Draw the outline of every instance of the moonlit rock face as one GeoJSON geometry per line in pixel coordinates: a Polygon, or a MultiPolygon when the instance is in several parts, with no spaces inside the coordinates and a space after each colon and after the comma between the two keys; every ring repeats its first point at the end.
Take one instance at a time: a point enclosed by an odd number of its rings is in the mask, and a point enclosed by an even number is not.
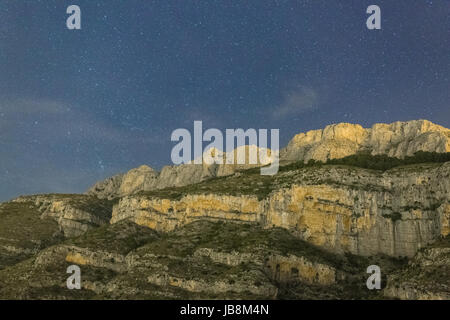
{"type": "Polygon", "coordinates": [[[323,161],[330,159],[340,158],[354,154],[360,151],[370,151],[373,155],[380,154],[385,154],[389,156],[401,158],[413,155],[416,151],[446,152],[450,152],[450,130],[426,120],[416,120],[405,122],[395,122],[391,124],[374,124],[372,128],[366,129],[356,124],[343,123],[330,125],[321,130],[314,130],[298,134],[291,140],[286,148],[281,151],[281,160],[303,160],[306,162],[311,159],[323,161]]]}
{"type": "MultiPolygon", "coordinates": [[[[450,152],[450,130],[426,120],[416,120],[405,122],[396,122],[389,124],[375,124],[370,128],[366,129],[357,124],[343,123],[329,125],[322,129],[297,134],[280,153],[280,161],[309,161],[310,159],[324,161],[349,156],[361,151],[369,151],[374,155],[381,154],[401,158],[412,155],[418,151],[441,152],[450,152]]],[[[203,161],[200,165],[191,163],[175,166],[165,166],[160,173],[145,165],[130,171],[123,175],[118,175],[100,182],[88,190],[88,194],[94,194],[101,198],[111,198],[133,194],[138,192],[187,185],[200,182],[213,177],[230,175],[239,170],[257,167],[272,162],[275,155],[270,149],[259,148],[254,145],[241,146],[228,153],[212,147],[203,153],[203,161]],[[257,164],[251,163],[251,152],[257,155],[257,164]],[[234,160],[231,165],[226,162],[234,153],[234,160]],[[213,162],[213,158],[223,160],[223,164],[213,162]]]]}
{"type": "Polygon", "coordinates": [[[157,180],[158,174],[156,171],[145,165],[139,167],[131,170],[124,175],[118,192],[120,196],[131,194],[140,191],[153,189],[157,180]]]}

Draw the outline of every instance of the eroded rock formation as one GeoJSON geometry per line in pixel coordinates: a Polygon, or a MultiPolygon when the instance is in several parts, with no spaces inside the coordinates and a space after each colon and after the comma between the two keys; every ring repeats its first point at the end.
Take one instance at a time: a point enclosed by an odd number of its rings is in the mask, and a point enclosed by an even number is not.
{"type": "Polygon", "coordinates": [[[126,219],[159,231],[167,232],[198,219],[226,220],[252,222],[256,222],[266,227],[281,227],[290,230],[306,241],[339,252],[349,252],[362,255],[385,254],[392,256],[413,256],[417,250],[431,243],[441,236],[445,236],[449,233],[450,205],[450,162],[440,165],[408,167],[389,170],[383,173],[363,169],[328,166],[321,168],[309,168],[291,172],[281,173],[277,177],[281,184],[266,197],[260,200],[254,195],[235,196],[224,194],[189,194],[177,199],[164,199],[138,195],[123,197],[113,209],[111,224],[126,219]]]}
{"type": "MultiPolygon", "coordinates": [[[[280,161],[295,161],[302,160],[306,162],[311,159],[323,161],[348,156],[361,151],[369,152],[374,155],[383,154],[400,158],[412,155],[417,151],[450,152],[450,130],[426,120],[417,120],[405,122],[396,122],[389,124],[375,124],[368,130],[357,124],[342,123],[330,125],[321,130],[313,130],[296,135],[284,149],[280,150],[280,161]]],[[[248,164],[248,150],[246,150],[246,165],[226,165],[190,164],[175,166],[165,166],[160,173],[145,165],[131,170],[125,174],[121,174],[97,183],[86,192],[102,198],[111,198],[129,195],[138,192],[177,186],[182,186],[200,182],[212,177],[224,176],[233,174],[236,170],[256,166],[248,164]]]]}
{"type": "MultiPolygon", "coordinates": [[[[373,170],[341,165],[287,165],[276,176],[262,176],[254,170],[238,171],[252,166],[235,164],[225,165],[190,164],[164,167],[160,173],[145,165],[98,183],[85,195],[48,195],[24,196],[0,205],[0,298],[33,299],[87,299],[92,298],[121,299],[188,299],[230,298],[249,299],[318,299],[354,298],[450,299],[449,269],[450,209],[450,161],[401,166],[385,171],[373,170]],[[79,265],[83,271],[82,290],[68,290],[65,285],[67,265],[79,265]],[[383,276],[383,291],[369,291],[366,286],[368,265],[380,265],[383,276]]],[[[297,135],[281,153],[283,160],[324,160],[346,156],[362,151],[393,156],[400,158],[421,151],[449,152],[449,130],[423,120],[375,125],[367,130],[358,125],[340,124],[297,135]]]]}

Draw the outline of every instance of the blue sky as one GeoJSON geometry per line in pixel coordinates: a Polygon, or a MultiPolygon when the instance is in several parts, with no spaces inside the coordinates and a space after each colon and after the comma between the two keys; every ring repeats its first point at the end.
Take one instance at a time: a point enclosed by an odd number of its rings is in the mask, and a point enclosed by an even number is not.
{"type": "Polygon", "coordinates": [[[84,1],[47,1],[1,0],[0,9],[0,201],[23,194],[53,192],[82,192],[96,181],[143,164],[159,169],[170,162],[171,132],[178,128],[192,129],[194,120],[202,120],[204,128],[279,128],[282,147],[296,133],[339,122],[350,122],[370,126],[374,123],[425,118],[450,128],[450,35],[450,1],[438,1],[372,1],[357,0],[349,1],[140,1],[136,0],[84,1]],[[82,13],[82,29],[74,31],[66,28],[66,8],[73,3],[79,5],[82,13]],[[382,31],[366,29],[366,8],[373,3],[381,7],[382,31]]]}

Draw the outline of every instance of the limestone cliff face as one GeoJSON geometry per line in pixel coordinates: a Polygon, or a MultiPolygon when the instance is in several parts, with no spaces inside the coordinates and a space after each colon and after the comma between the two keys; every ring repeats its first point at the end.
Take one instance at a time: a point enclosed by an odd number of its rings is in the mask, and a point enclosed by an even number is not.
{"type": "Polygon", "coordinates": [[[190,292],[215,294],[231,292],[235,292],[239,294],[246,292],[259,296],[263,296],[271,298],[275,298],[277,293],[277,288],[273,285],[269,283],[265,283],[261,285],[255,285],[253,279],[256,276],[252,274],[246,276],[249,278],[240,278],[232,283],[226,280],[218,280],[214,282],[206,281],[202,279],[187,279],[174,276],[167,273],[159,273],[155,274],[149,275],[147,279],[149,283],[159,286],[168,286],[175,287],[186,290],[190,292]]]}
{"type": "Polygon", "coordinates": [[[349,252],[362,255],[371,255],[381,253],[393,256],[413,256],[418,249],[431,243],[440,236],[447,234],[447,228],[440,221],[448,221],[450,214],[447,203],[437,204],[425,198],[423,202],[415,200],[415,206],[409,207],[407,200],[409,194],[407,189],[400,193],[395,190],[373,191],[355,190],[333,186],[320,185],[318,186],[295,186],[289,190],[283,190],[276,193],[270,198],[266,217],[268,225],[285,227],[297,233],[304,239],[316,245],[332,249],[339,252],[349,252]],[[442,211],[436,210],[435,206],[439,206],[442,211]]]}
{"type": "Polygon", "coordinates": [[[86,231],[104,224],[108,223],[110,217],[110,213],[112,205],[105,201],[99,201],[95,198],[92,200],[90,196],[78,195],[38,195],[34,196],[26,196],[17,198],[12,202],[33,202],[41,213],[41,218],[51,218],[57,222],[65,237],[74,237],[82,234],[86,231]],[[93,207],[92,203],[96,204],[93,207]]]}
{"type": "Polygon", "coordinates": [[[406,168],[390,170],[382,174],[365,170],[353,171],[338,168],[320,172],[321,181],[327,181],[327,184],[312,185],[295,185],[288,189],[283,189],[272,194],[268,201],[266,223],[295,230],[306,240],[317,245],[357,254],[368,255],[382,253],[392,256],[413,256],[418,249],[431,243],[440,236],[446,236],[449,232],[448,225],[450,217],[450,162],[440,166],[415,170],[406,168]]]}
{"type": "MultiPolygon", "coordinates": [[[[381,171],[329,164],[306,166],[294,164],[283,167],[278,174],[270,177],[260,175],[253,170],[235,173],[251,166],[234,163],[225,165],[192,164],[165,167],[159,173],[146,165],[97,183],[86,195],[48,195],[24,196],[0,205],[0,298],[91,298],[104,297],[110,299],[145,298],[237,298],[244,299],[301,298],[340,298],[389,297],[405,299],[450,299],[449,267],[450,263],[450,162],[442,163],[422,163],[381,171]],[[374,295],[365,288],[367,265],[379,264],[387,287],[374,295]],[[67,267],[70,263],[81,266],[83,271],[82,290],[66,291],[67,267]],[[219,176],[224,177],[193,185],[188,185],[219,176]],[[413,259],[394,259],[406,256],[413,259]]],[[[282,152],[282,160],[299,160],[340,158],[363,150],[398,157],[410,155],[419,150],[443,152],[449,151],[449,130],[425,121],[413,121],[404,123],[378,124],[369,129],[349,124],[339,124],[297,135],[282,152]]]]}
{"type": "Polygon", "coordinates": [[[153,229],[166,232],[171,231],[178,227],[196,220],[205,218],[219,220],[229,220],[258,222],[261,221],[260,213],[262,209],[262,205],[256,197],[240,197],[224,195],[188,195],[179,200],[148,198],[144,196],[128,196],[121,199],[118,205],[114,206],[111,223],[115,223],[126,219],[153,229]]]}
{"type": "Polygon", "coordinates": [[[280,156],[282,160],[304,160],[305,162],[311,159],[325,161],[329,159],[340,158],[354,154],[359,151],[370,151],[373,155],[380,154],[384,154],[389,156],[401,158],[412,155],[417,151],[446,152],[450,152],[450,130],[426,120],[417,120],[405,122],[396,122],[389,124],[374,124],[372,128],[366,129],[359,125],[355,124],[344,123],[329,125],[323,129],[310,131],[296,135],[289,143],[287,147],[280,152],[280,156]]]}
{"type": "Polygon", "coordinates": [[[215,177],[217,172],[217,165],[186,164],[177,166],[164,166],[160,173],[150,167],[145,165],[132,169],[126,173],[117,175],[97,183],[87,191],[87,195],[94,195],[102,199],[111,199],[136,193],[140,191],[147,191],[169,187],[187,185],[199,182],[211,177],[215,177]]]}
{"type": "Polygon", "coordinates": [[[214,148],[207,150],[202,159],[211,159],[211,161],[200,164],[196,164],[192,163],[179,165],[164,166],[160,172],[158,172],[148,166],[144,165],[131,170],[124,174],[117,175],[97,183],[87,191],[87,194],[109,199],[126,196],[142,191],[148,191],[170,187],[183,186],[196,183],[201,182],[209,178],[216,177],[226,176],[234,173],[238,170],[247,169],[269,163],[271,154],[270,150],[266,149],[261,149],[255,146],[241,146],[232,151],[234,160],[229,165],[227,162],[231,156],[214,148]],[[256,164],[250,164],[250,152],[254,152],[257,155],[256,164]],[[213,157],[217,157],[224,160],[222,164],[217,164],[212,161],[213,157]],[[261,154],[264,159],[259,159],[261,154]]]}
{"type": "Polygon", "coordinates": [[[304,257],[299,257],[291,255],[289,256],[276,256],[269,256],[266,267],[272,278],[279,282],[286,283],[297,281],[305,282],[310,284],[331,285],[336,283],[336,272],[335,268],[324,264],[316,263],[310,261],[304,257]]]}
{"type": "Polygon", "coordinates": [[[87,249],[73,246],[67,248],[67,253],[65,259],[67,262],[79,265],[87,265],[105,268],[119,272],[123,272],[125,269],[124,260],[125,262],[125,256],[115,253],[106,252],[100,251],[94,251],[87,249]]]}
{"type": "Polygon", "coordinates": [[[216,263],[225,264],[231,266],[237,266],[244,263],[252,262],[262,266],[270,278],[280,283],[305,282],[312,284],[329,285],[335,284],[337,280],[337,273],[334,267],[322,263],[314,262],[303,256],[273,254],[266,256],[262,256],[255,253],[229,252],[219,252],[210,248],[201,248],[194,253],[194,257],[207,257],[216,263]]]}
{"type": "MultiPolygon", "coordinates": [[[[418,151],[450,152],[450,130],[425,120],[407,121],[388,124],[376,124],[368,129],[356,124],[343,123],[330,125],[323,129],[310,131],[296,135],[280,153],[280,161],[293,161],[302,160],[306,162],[311,159],[325,161],[329,159],[340,158],[354,154],[360,151],[369,151],[373,154],[384,154],[400,158],[413,154],[418,151]]],[[[131,170],[125,174],[118,175],[99,182],[89,189],[86,193],[109,199],[133,194],[140,191],[147,191],[169,187],[183,186],[203,181],[209,178],[234,174],[236,170],[258,166],[249,164],[248,154],[249,148],[257,148],[253,146],[239,147],[233,151],[235,159],[238,159],[237,151],[245,148],[243,155],[245,156],[244,164],[188,164],[176,166],[165,166],[160,173],[147,166],[143,166],[131,170]]],[[[224,160],[231,155],[215,150],[224,160]]],[[[258,163],[267,163],[269,156],[262,159],[258,159],[258,163]]],[[[208,156],[211,149],[206,152],[208,156]]],[[[266,150],[269,155],[270,150],[266,150]]]]}
{"type": "Polygon", "coordinates": [[[408,266],[395,272],[388,277],[387,286],[383,291],[385,296],[409,300],[450,300],[450,258],[449,237],[432,246],[432,247],[421,250],[408,264],[408,266]]]}
{"type": "Polygon", "coordinates": [[[125,174],[118,174],[114,176],[98,182],[93,185],[87,192],[88,195],[93,195],[99,198],[104,199],[112,199],[119,196],[119,191],[124,175],[125,174]]]}
{"type": "Polygon", "coordinates": [[[282,227],[290,230],[306,241],[337,252],[349,252],[361,255],[386,254],[392,256],[412,256],[421,248],[431,243],[438,238],[449,234],[450,206],[450,162],[441,165],[409,169],[408,167],[389,170],[384,173],[361,169],[353,169],[331,166],[310,170],[299,170],[293,178],[291,172],[281,173],[278,179],[292,179],[293,183],[288,187],[281,186],[262,200],[250,195],[237,196],[214,194],[199,194],[187,195],[178,200],[150,198],[143,195],[128,196],[123,198],[114,206],[111,223],[127,219],[156,230],[169,231],[198,219],[218,219],[261,223],[265,227],[282,227]]]}

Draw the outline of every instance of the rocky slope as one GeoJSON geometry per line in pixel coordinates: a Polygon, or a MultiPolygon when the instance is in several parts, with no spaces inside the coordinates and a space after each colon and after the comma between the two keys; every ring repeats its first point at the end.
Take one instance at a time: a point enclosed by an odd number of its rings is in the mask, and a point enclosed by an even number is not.
{"type": "Polygon", "coordinates": [[[167,234],[159,233],[126,221],[122,222],[92,230],[80,237],[43,250],[33,257],[0,271],[0,298],[32,299],[36,298],[57,299],[181,299],[241,298],[254,299],[293,298],[326,299],[349,298],[381,298],[381,292],[368,291],[365,287],[365,266],[375,263],[383,266],[388,273],[405,264],[401,261],[379,256],[368,259],[355,256],[342,256],[326,252],[296,238],[282,229],[276,228],[268,230],[251,223],[196,221],[167,234]],[[70,264],[77,264],[82,269],[82,290],[69,290],[65,287],[66,269],[70,264]]]}
{"type": "Polygon", "coordinates": [[[105,180],[97,183],[87,191],[87,194],[106,199],[111,199],[136,193],[140,191],[147,191],[177,186],[183,186],[204,181],[211,178],[225,176],[232,174],[239,170],[247,169],[269,163],[271,151],[267,149],[261,149],[255,146],[242,146],[234,150],[233,164],[227,164],[227,158],[231,156],[214,148],[212,148],[204,152],[203,159],[211,159],[210,162],[204,160],[202,164],[194,164],[194,162],[187,164],[166,166],[159,172],[146,165],[141,166],[133,169],[124,174],[119,174],[105,180]],[[249,158],[250,152],[254,152],[257,156],[257,164],[250,164],[249,158]],[[214,157],[221,159],[223,164],[217,164],[212,161],[214,157]],[[260,159],[260,155],[264,156],[260,159]]]}
{"type": "Polygon", "coordinates": [[[37,299],[125,299],[234,298],[263,299],[370,299],[391,298],[414,299],[448,299],[448,283],[437,280],[448,276],[449,212],[448,189],[450,166],[448,162],[399,167],[384,172],[359,168],[331,165],[306,166],[299,169],[284,168],[274,177],[260,175],[258,170],[251,170],[189,186],[151,191],[123,197],[113,205],[110,223],[99,222],[97,226],[92,225],[104,206],[112,202],[82,195],[45,195],[20,198],[0,205],[0,216],[9,224],[28,228],[28,233],[9,227],[0,228],[0,237],[18,248],[0,256],[0,298],[37,299]],[[84,209],[82,217],[91,219],[84,233],[77,227],[78,236],[64,232],[65,223],[57,223],[72,217],[73,208],[84,209]],[[366,289],[366,267],[374,264],[381,267],[384,291],[366,289]],[[82,290],[68,290],[65,286],[66,268],[74,263],[82,269],[82,290]],[[29,218],[23,221],[25,211],[29,218]]]}
{"type": "Polygon", "coordinates": [[[393,273],[389,276],[387,288],[384,290],[386,297],[393,297],[402,299],[439,300],[450,300],[450,237],[446,237],[427,248],[422,249],[405,267],[393,273]]]}
{"type": "Polygon", "coordinates": [[[13,200],[12,203],[31,203],[32,206],[41,213],[41,219],[49,218],[57,222],[60,230],[66,237],[72,237],[80,235],[90,229],[109,223],[111,216],[113,201],[104,200],[100,200],[96,197],[83,195],[70,195],[57,194],[53,195],[23,196],[13,200]]]}
{"type": "MultiPolygon", "coordinates": [[[[405,122],[397,122],[389,124],[376,124],[368,129],[356,124],[343,123],[330,125],[323,129],[310,131],[296,135],[284,149],[280,150],[280,162],[303,160],[307,163],[310,159],[324,161],[331,159],[340,158],[363,151],[373,154],[384,154],[399,158],[412,155],[417,151],[450,152],[450,130],[425,120],[416,120],[405,122]]],[[[250,165],[209,165],[205,163],[196,165],[191,164],[175,166],[165,166],[160,173],[145,165],[127,172],[99,182],[89,189],[87,193],[103,198],[111,199],[115,197],[129,195],[141,191],[146,191],[176,186],[182,186],[203,181],[209,178],[229,175],[245,167],[249,169],[250,165]]],[[[248,148],[245,155],[248,164],[248,148]]],[[[262,164],[268,159],[262,159],[262,164]]],[[[222,155],[225,159],[227,155],[222,155]]]]}
{"type": "Polygon", "coordinates": [[[265,228],[280,227],[290,230],[301,238],[316,245],[338,252],[348,252],[360,255],[384,254],[392,256],[413,256],[418,249],[449,233],[450,211],[450,163],[434,165],[417,165],[393,169],[383,173],[364,169],[335,166],[312,167],[294,171],[283,172],[268,180],[257,173],[229,177],[211,181],[207,184],[198,184],[186,188],[170,189],[174,194],[165,194],[145,193],[123,197],[113,209],[111,224],[126,219],[159,231],[171,231],[176,228],[199,219],[257,222],[265,228]],[[236,190],[231,187],[239,183],[243,187],[248,184],[249,189],[236,190]],[[258,191],[257,185],[264,186],[262,192],[258,191]]]}
{"type": "Polygon", "coordinates": [[[79,236],[89,230],[104,224],[108,224],[111,217],[112,202],[85,195],[39,195],[37,196],[24,196],[5,203],[0,203],[0,268],[7,266],[34,255],[46,247],[62,241],[66,238],[79,236]]]}
{"type": "Polygon", "coordinates": [[[60,231],[57,222],[51,219],[40,219],[41,214],[32,201],[27,202],[10,202],[0,204],[0,216],[1,220],[0,227],[0,269],[17,263],[36,254],[45,247],[57,243],[63,239],[63,235],[60,231]]]}
{"type": "Polygon", "coordinates": [[[450,152],[450,130],[426,120],[416,120],[406,122],[396,122],[389,124],[374,124],[372,128],[366,129],[357,124],[342,123],[327,126],[323,129],[310,131],[296,135],[289,143],[287,147],[280,152],[281,159],[288,160],[303,160],[307,161],[311,159],[325,161],[328,159],[341,158],[362,151],[369,151],[372,155],[381,154],[400,158],[412,155],[417,151],[450,152]]]}
{"type": "Polygon", "coordinates": [[[433,145],[440,153],[444,135],[448,138],[448,130],[423,121],[382,125],[382,129],[356,129],[360,138],[345,131],[354,125],[339,125],[328,127],[321,132],[321,138],[304,150],[305,137],[295,138],[296,147],[289,146],[281,152],[286,156],[293,150],[302,150],[295,154],[301,161],[283,163],[278,174],[271,176],[260,175],[259,168],[248,169],[247,165],[187,165],[167,167],[160,173],[144,166],[100,183],[86,195],[45,195],[25,196],[0,204],[0,299],[187,299],[235,298],[263,299],[449,299],[450,207],[450,165],[447,155],[434,162],[399,165],[388,170],[375,170],[355,166],[317,163],[304,164],[310,155],[318,156],[322,144],[330,152],[326,158],[346,154],[344,140],[352,140],[360,146],[352,151],[388,152],[402,157],[419,148],[428,148],[428,143],[437,142],[433,145]],[[70,290],[66,288],[67,267],[74,264],[80,266],[82,273],[82,290],[70,290]],[[366,268],[371,265],[379,265],[382,272],[382,290],[368,290],[366,268]],[[342,147],[343,153],[332,151],[330,139],[342,147]],[[393,143],[375,143],[380,135],[393,143]],[[401,132],[405,139],[398,143],[398,136],[390,132],[401,132]],[[418,142],[428,140],[425,146],[418,142]]]}

